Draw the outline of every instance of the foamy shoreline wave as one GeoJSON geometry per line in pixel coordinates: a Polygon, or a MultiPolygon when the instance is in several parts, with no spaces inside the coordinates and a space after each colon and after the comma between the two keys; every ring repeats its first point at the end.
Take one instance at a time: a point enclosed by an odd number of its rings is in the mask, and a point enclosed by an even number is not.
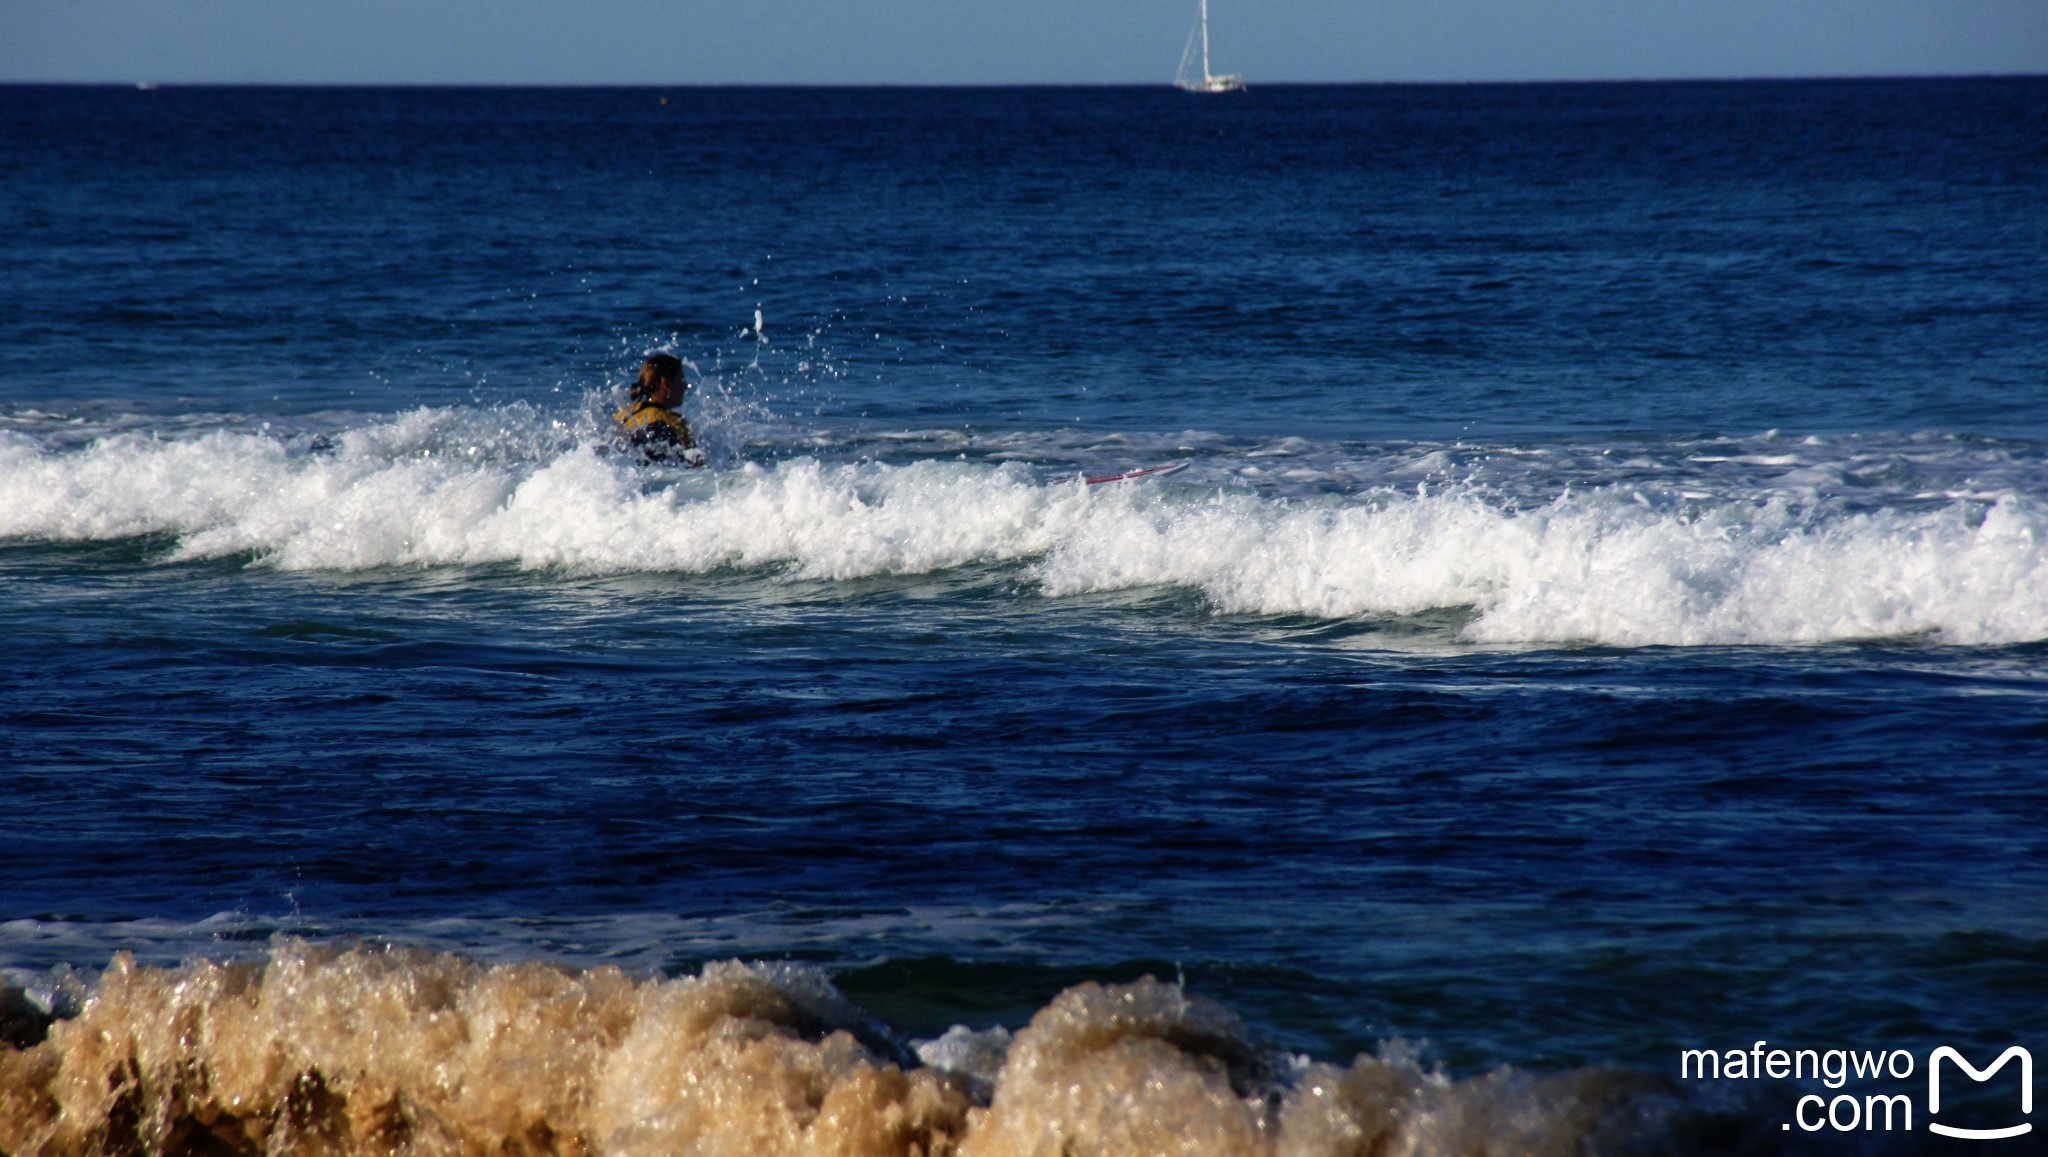
{"type": "Polygon", "coordinates": [[[305,571],[505,564],[582,573],[760,571],[777,578],[838,581],[994,564],[1016,566],[1038,592],[1051,597],[1159,586],[1193,589],[1217,612],[1343,619],[1469,609],[1463,641],[1494,644],[1725,645],[1802,643],[1920,636],[1964,646],[2048,639],[2048,500],[2027,490],[1917,496],[1896,506],[1830,505],[1793,486],[1715,494],[1659,491],[1625,483],[1563,489],[1544,500],[1506,499],[1479,486],[1437,483],[1282,497],[1219,484],[1199,467],[1170,482],[1084,487],[990,460],[836,463],[809,458],[702,473],[646,471],[543,431],[475,433],[448,411],[422,411],[305,446],[267,433],[218,431],[175,441],[120,434],[76,450],[54,451],[21,434],[0,434],[0,539],[99,541],[147,535],[174,537],[167,562],[246,557],[265,567],[305,571]]]}
{"type": "Polygon", "coordinates": [[[1687,1112],[1663,1083],[1629,1070],[1592,1068],[1545,1076],[1505,1069],[1459,1081],[1425,1069],[1398,1043],[1340,1066],[1262,1049],[1225,1007],[1150,978],[1123,985],[1082,984],[1060,994],[1017,1033],[961,1027],[909,1050],[839,995],[821,971],[789,964],[710,963],[698,976],[633,978],[612,966],[586,970],[530,962],[489,966],[452,954],[283,940],[261,961],[152,968],[118,956],[80,1007],[24,1049],[0,1044],[0,1150],[58,1155],[126,1151],[398,1153],[843,1154],[1183,1153],[1223,1155],[1577,1153],[1651,1143],[1670,1152],[1687,1112]]]}

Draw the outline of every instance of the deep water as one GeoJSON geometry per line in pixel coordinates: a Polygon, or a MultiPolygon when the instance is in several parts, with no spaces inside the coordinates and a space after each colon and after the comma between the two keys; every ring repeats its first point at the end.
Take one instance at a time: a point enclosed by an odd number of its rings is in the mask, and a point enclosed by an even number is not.
{"type": "MultiPolygon", "coordinates": [[[[0,969],[42,1000],[129,950],[148,966],[306,951],[273,934],[675,977],[727,959],[804,961],[903,1041],[1024,1023],[1069,985],[1155,976],[1236,1012],[1246,1041],[1341,1064],[1390,1040],[1456,1076],[1616,1065],[1673,1081],[1680,1048],[1976,1049],[2048,1037],[2048,80],[1276,88],[1211,99],[1161,90],[368,90],[0,88],[0,969]],[[641,466],[600,447],[639,356],[660,347],[686,359],[708,471],[641,466]],[[1078,475],[1186,460],[1173,477],[1084,487],[1078,475]]],[[[1684,1096],[1757,1125],[1676,1127],[1767,1147],[1795,1096],[1693,1086],[1684,1096]]]]}

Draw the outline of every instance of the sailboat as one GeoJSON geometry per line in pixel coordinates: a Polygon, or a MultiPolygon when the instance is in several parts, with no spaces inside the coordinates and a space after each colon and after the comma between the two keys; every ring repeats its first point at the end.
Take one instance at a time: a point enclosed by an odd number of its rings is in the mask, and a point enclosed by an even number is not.
{"type": "Polygon", "coordinates": [[[1199,0],[1198,19],[1185,47],[1175,82],[1176,87],[1185,91],[1208,93],[1220,93],[1245,90],[1244,79],[1238,75],[1214,75],[1209,70],[1209,43],[1207,21],[1207,0],[1199,0]],[[1191,68],[1197,38],[1199,38],[1201,70],[1199,78],[1194,75],[1191,68]]]}

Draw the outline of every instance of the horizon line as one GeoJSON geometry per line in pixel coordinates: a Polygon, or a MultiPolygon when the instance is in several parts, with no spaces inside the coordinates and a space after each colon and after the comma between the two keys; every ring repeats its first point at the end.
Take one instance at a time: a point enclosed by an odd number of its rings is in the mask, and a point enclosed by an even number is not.
{"type": "MultiPolygon", "coordinates": [[[[1028,81],[1006,82],[821,81],[621,82],[537,81],[162,80],[140,77],[132,80],[65,80],[0,78],[0,87],[155,89],[447,89],[494,90],[517,89],[583,90],[739,90],[743,89],[842,90],[852,89],[996,91],[1030,89],[1174,89],[1172,81],[1028,81]]],[[[2048,79],[2048,71],[1983,72],[1847,73],[1435,80],[1269,80],[1247,85],[1251,88],[1437,87],[1868,82],[1923,80],[2048,79]]]]}

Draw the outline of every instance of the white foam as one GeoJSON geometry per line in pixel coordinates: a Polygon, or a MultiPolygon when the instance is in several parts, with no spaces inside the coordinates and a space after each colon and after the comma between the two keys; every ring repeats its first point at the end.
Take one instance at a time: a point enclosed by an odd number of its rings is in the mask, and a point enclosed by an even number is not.
{"type": "Polygon", "coordinates": [[[963,1024],[953,1024],[942,1036],[914,1043],[916,1055],[922,1063],[937,1070],[957,1075],[967,1080],[979,1099],[985,1102],[998,1078],[1014,1039],[1013,1033],[999,1025],[978,1032],[963,1024]]]}
{"type": "Polygon", "coordinates": [[[1690,645],[1803,642],[1932,634],[1952,643],[2003,643],[2048,638],[2048,517],[2038,502],[2010,493],[1978,511],[1960,503],[1931,512],[1881,512],[1818,517],[1782,499],[1668,510],[1630,491],[1565,496],[1533,511],[1511,512],[1461,493],[1320,506],[1222,498],[1202,505],[1135,507],[1085,521],[1063,539],[1039,568],[1047,591],[1056,594],[1154,584],[1195,586],[1224,612],[1289,613],[1334,618],[1468,606],[1479,612],[1464,632],[1471,641],[1690,645]]]}
{"type": "MultiPolygon", "coordinates": [[[[1464,639],[1484,643],[1726,644],[1784,643],[1922,635],[1968,645],[2048,639],[2048,510],[2037,493],[2007,488],[1929,502],[1919,486],[1854,507],[1814,494],[1802,466],[1775,478],[1656,485],[1620,477],[1586,490],[1590,458],[1580,454],[1563,492],[1543,500],[1470,483],[1409,491],[1360,484],[1323,450],[1329,482],[1284,497],[1227,481],[1243,463],[1219,458],[1173,480],[1092,488],[1043,480],[1027,466],[984,461],[824,462],[809,458],[719,472],[648,471],[577,445],[555,428],[491,426],[466,413],[437,409],[347,431],[324,453],[268,433],[218,431],[170,441],[126,432],[71,450],[0,430],[0,537],[63,541],[167,535],[167,561],[246,557],[259,565],[304,571],[507,564],[588,572],[758,570],[771,577],[841,580],[992,564],[1016,564],[1051,597],[1164,585],[1198,590],[1218,612],[1344,618],[1470,608],[1464,639]]],[[[1407,448],[1371,465],[1388,482],[1445,452],[1407,448]]],[[[1663,471],[1686,450],[1643,461],[1663,471]]]]}

